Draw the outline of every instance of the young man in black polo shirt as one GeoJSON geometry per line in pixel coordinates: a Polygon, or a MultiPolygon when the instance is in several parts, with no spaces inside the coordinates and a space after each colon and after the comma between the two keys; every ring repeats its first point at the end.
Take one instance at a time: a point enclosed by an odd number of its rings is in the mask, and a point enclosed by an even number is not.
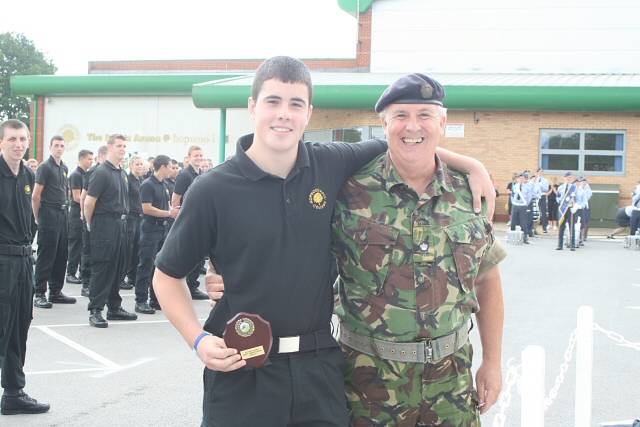
{"type": "Polygon", "coordinates": [[[53,303],[72,304],[76,302],[75,298],[66,296],[62,292],[67,264],[68,246],[67,230],[68,226],[68,168],[62,161],[62,156],[65,150],[65,141],[61,136],[55,135],[50,142],[50,157],[39,166],[36,173],[36,181],[32,197],[33,214],[38,225],[38,249],[35,272],[35,280],[36,284],[34,306],[41,308],[51,308],[53,303]],[[49,300],[46,299],[47,282],[49,286],[49,300]]]}
{"type": "Polygon", "coordinates": [[[129,212],[127,218],[127,249],[126,260],[127,264],[126,269],[126,282],[123,280],[120,285],[121,289],[129,290],[134,288],[136,281],[136,276],[139,258],[140,225],[142,220],[142,206],[140,198],[140,187],[142,182],[145,169],[144,161],[142,157],[135,155],[130,159],[129,165],[128,184],[129,206],[129,212]]]}
{"type": "Polygon", "coordinates": [[[70,174],[68,179],[70,192],[70,206],[68,226],[68,256],[67,273],[66,282],[74,284],[79,284],[83,281],[75,275],[80,269],[80,276],[83,275],[82,271],[84,268],[81,257],[82,249],[82,233],[83,225],[81,215],[80,201],[83,185],[82,181],[84,176],[93,163],[93,153],[88,150],[80,150],[78,154],[78,164],[76,169],[70,174]]]}
{"type": "MultiPolygon", "coordinates": [[[[204,160],[203,150],[198,146],[191,146],[188,150],[188,165],[178,174],[171,199],[171,206],[180,206],[188,189],[194,181],[201,173],[200,168],[204,160]]],[[[199,285],[198,278],[204,266],[204,257],[187,276],[186,280],[193,300],[204,300],[209,299],[207,295],[198,289],[199,285]]]]}
{"type": "Polygon", "coordinates": [[[287,426],[344,426],[348,424],[342,367],[345,360],[329,329],[333,303],[330,245],[330,223],[337,193],[346,179],[372,158],[386,150],[386,143],[377,140],[356,144],[340,143],[318,144],[299,142],[312,113],[312,91],[309,71],[300,61],[286,57],[275,57],[264,62],[257,71],[248,105],[255,122],[255,134],[242,137],[238,143],[236,156],[200,178],[191,186],[177,219],[156,261],[155,290],[165,313],[205,364],[203,426],[287,426]],[[227,321],[241,311],[258,314],[271,323],[274,341],[269,364],[257,369],[239,369],[246,365],[235,349],[227,348],[221,336],[227,321]],[[225,295],[211,313],[203,331],[191,305],[184,278],[205,254],[210,256],[226,283],[225,295]],[[291,341],[299,345],[284,346],[291,341]]]}
{"type": "Polygon", "coordinates": [[[142,222],[140,244],[140,254],[135,288],[136,298],[135,312],[154,315],[156,309],[161,309],[151,286],[154,268],[154,262],[156,255],[161,248],[169,228],[170,220],[176,218],[179,211],[178,207],[171,207],[169,201],[169,191],[164,182],[167,176],[171,173],[169,156],[159,155],[153,160],[154,174],[143,182],[140,188],[141,199],[144,216],[142,222]]]}
{"type": "Polygon", "coordinates": [[[96,162],[94,166],[88,169],[82,180],[82,190],[80,198],[80,212],[83,223],[82,234],[82,243],[81,264],[83,265],[83,269],[81,272],[81,279],[82,283],[81,296],[85,297],[89,297],[89,291],[91,272],[90,239],[90,234],[87,228],[84,213],[84,202],[86,198],[90,178],[98,166],[105,161],[107,153],[107,145],[99,146],[95,160],[96,162]]]}
{"type": "Polygon", "coordinates": [[[121,166],[126,154],[126,137],[117,134],[109,137],[107,159],[95,169],[89,180],[87,195],[84,202],[84,214],[90,235],[91,267],[90,291],[89,296],[90,325],[99,328],[105,328],[109,325],[102,315],[102,311],[106,303],[109,309],[107,315],[107,320],[135,320],[138,316],[124,310],[121,305],[122,299],[119,294],[119,285],[126,268],[126,216],[128,212],[128,187],[126,175],[121,166]]]}
{"type": "Polygon", "coordinates": [[[22,159],[29,146],[29,132],[25,124],[17,120],[8,120],[0,124],[0,358],[1,384],[4,391],[0,403],[0,411],[3,415],[44,413],[50,409],[48,404],[39,403],[24,392],[25,376],[23,369],[25,359],[27,336],[32,317],[33,279],[33,262],[31,245],[35,231],[35,227],[31,204],[32,191],[35,183],[33,172],[23,164],[22,159]]]}

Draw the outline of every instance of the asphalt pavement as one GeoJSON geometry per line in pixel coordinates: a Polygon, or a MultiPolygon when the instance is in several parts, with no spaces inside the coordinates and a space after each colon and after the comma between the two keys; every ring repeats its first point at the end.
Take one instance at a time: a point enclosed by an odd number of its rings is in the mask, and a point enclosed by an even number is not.
{"type": "MultiPolygon", "coordinates": [[[[201,418],[202,379],[202,363],[160,312],[154,315],[142,315],[134,322],[109,322],[109,328],[100,330],[88,326],[87,299],[80,297],[80,285],[66,284],[64,291],[80,300],[74,305],[55,305],[52,310],[34,309],[34,319],[29,336],[26,365],[28,393],[37,399],[51,403],[51,412],[39,415],[0,416],[0,427],[21,426],[199,426],[201,418]]],[[[541,345],[546,351],[545,390],[550,391],[558,374],[571,333],[576,326],[576,311],[582,305],[593,306],[594,321],[603,328],[617,333],[630,342],[640,343],[640,251],[623,249],[622,238],[606,240],[604,231],[594,230],[585,247],[575,251],[555,251],[555,235],[545,235],[535,238],[526,246],[506,245],[508,256],[501,266],[505,298],[504,373],[510,358],[514,366],[519,365],[522,351],[527,345],[541,345]]],[[[593,425],[606,421],[640,417],[640,351],[619,345],[601,331],[594,332],[593,404],[593,425]]],[[[573,354],[557,397],[546,412],[545,426],[573,426],[575,387],[575,354],[573,354]]],[[[520,426],[520,394],[517,383],[511,390],[511,403],[505,411],[505,426],[520,426]]],[[[205,319],[209,310],[208,301],[193,301],[200,318],[205,319]]],[[[133,310],[133,291],[122,291],[124,308],[133,310]]],[[[482,357],[476,328],[472,333],[476,354],[476,367],[482,357]]],[[[499,408],[495,407],[482,419],[485,426],[492,425],[499,408]]],[[[504,242],[504,225],[499,225],[497,235],[504,242]]]]}

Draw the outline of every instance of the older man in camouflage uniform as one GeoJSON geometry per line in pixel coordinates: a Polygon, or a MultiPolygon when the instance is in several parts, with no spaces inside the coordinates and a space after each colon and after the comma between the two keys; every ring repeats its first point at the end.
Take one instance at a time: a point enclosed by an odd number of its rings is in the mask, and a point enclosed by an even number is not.
{"type": "Polygon", "coordinates": [[[434,152],[444,132],[446,113],[442,105],[444,90],[438,82],[422,74],[412,74],[399,79],[386,90],[376,104],[389,144],[388,152],[374,159],[345,184],[338,201],[333,228],[340,275],[340,296],[341,340],[347,356],[347,394],[354,426],[480,426],[479,413],[484,412],[496,401],[501,387],[501,344],[503,324],[503,304],[500,273],[497,265],[506,255],[495,239],[486,215],[474,213],[471,193],[466,176],[447,168],[434,152]],[[476,375],[476,391],[471,373],[472,351],[468,336],[472,312],[476,314],[483,350],[483,361],[476,375]]]}

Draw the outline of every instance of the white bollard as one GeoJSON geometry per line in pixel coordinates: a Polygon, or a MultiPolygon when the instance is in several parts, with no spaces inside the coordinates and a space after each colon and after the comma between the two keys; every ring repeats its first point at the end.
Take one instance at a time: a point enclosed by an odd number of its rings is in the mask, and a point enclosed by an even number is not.
{"type": "Polygon", "coordinates": [[[545,352],[543,348],[539,346],[530,345],[525,348],[522,353],[521,406],[521,427],[544,427],[544,406],[545,384],[545,352]]]}
{"type": "Polygon", "coordinates": [[[578,308],[577,317],[576,344],[576,388],[575,411],[575,427],[587,427],[591,426],[592,405],[592,380],[593,358],[593,309],[589,306],[582,306],[578,308]]]}

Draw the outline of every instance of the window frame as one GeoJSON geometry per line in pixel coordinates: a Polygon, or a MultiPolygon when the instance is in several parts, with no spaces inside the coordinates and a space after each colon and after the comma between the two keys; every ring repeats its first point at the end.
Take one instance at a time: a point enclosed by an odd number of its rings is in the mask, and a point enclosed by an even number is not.
{"type": "MultiPolygon", "coordinates": [[[[618,129],[587,129],[565,128],[540,128],[538,144],[539,152],[539,159],[538,164],[542,167],[543,155],[569,155],[578,156],[578,169],[570,171],[587,176],[626,176],[626,170],[627,131],[618,129]],[[542,147],[543,141],[543,136],[545,132],[570,132],[579,134],[579,149],[546,149],[542,147]],[[589,150],[585,149],[585,142],[586,134],[621,134],[623,139],[623,145],[622,150],[589,150]],[[586,156],[599,156],[622,157],[622,171],[585,171],[585,160],[586,156]]],[[[569,170],[551,169],[544,168],[544,170],[552,174],[562,172],[569,170]]]]}

